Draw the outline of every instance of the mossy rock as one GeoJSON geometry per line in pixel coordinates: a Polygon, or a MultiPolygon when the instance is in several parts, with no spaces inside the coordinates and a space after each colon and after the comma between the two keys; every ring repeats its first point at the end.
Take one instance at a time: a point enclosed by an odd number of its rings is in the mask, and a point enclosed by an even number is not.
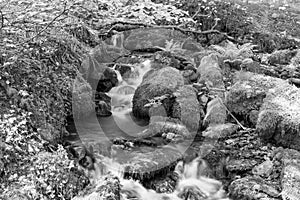
{"type": "Polygon", "coordinates": [[[211,54],[207,56],[204,56],[201,60],[201,62],[197,70],[197,71],[200,75],[199,82],[203,82],[207,83],[210,87],[220,89],[221,91],[218,90],[214,91],[212,91],[210,92],[218,96],[223,99],[224,95],[224,93],[222,91],[223,89],[224,91],[225,87],[223,80],[223,76],[222,71],[219,65],[219,59],[217,55],[218,54],[211,54]]]}
{"type": "Polygon", "coordinates": [[[280,194],[276,187],[270,183],[259,177],[246,176],[248,177],[241,178],[234,181],[233,181],[229,187],[229,194],[232,199],[247,200],[251,199],[252,200],[260,199],[277,200],[280,194]]]}
{"type": "MultiPolygon", "coordinates": [[[[166,94],[171,95],[176,91],[179,87],[184,85],[184,80],[182,76],[178,70],[171,67],[167,67],[160,69],[156,70],[152,70],[144,76],[143,80],[140,86],[136,90],[133,99],[133,113],[135,117],[142,118],[150,118],[149,112],[149,108],[144,107],[148,102],[149,104],[149,100],[166,94]]],[[[164,102],[164,106],[166,110],[166,112],[170,112],[171,106],[172,106],[170,102],[164,102]]]]}
{"type": "Polygon", "coordinates": [[[266,96],[269,90],[279,85],[288,85],[288,83],[282,79],[270,77],[271,76],[260,75],[248,72],[244,72],[246,73],[241,73],[237,74],[237,78],[236,83],[232,86],[230,90],[226,96],[226,105],[230,112],[245,120],[254,126],[256,124],[257,116],[251,116],[251,113],[257,115],[258,112],[263,102],[263,100],[266,96]]]}
{"type": "Polygon", "coordinates": [[[150,146],[144,150],[140,149],[139,152],[129,152],[124,156],[119,155],[117,160],[115,160],[125,167],[125,177],[131,177],[143,181],[149,179],[151,179],[160,174],[160,176],[165,175],[174,167],[179,160],[183,158],[183,154],[177,149],[165,146],[166,147],[155,147],[150,149],[150,146]]]}
{"type": "Polygon", "coordinates": [[[124,34],[129,36],[124,40],[124,48],[131,51],[136,50],[146,49],[158,47],[165,48],[168,42],[172,42],[174,45],[175,43],[180,44],[180,45],[182,49],[194,52],[201,50],[203,48],[197,42],[191,39],[190,39],[184,34],[179,31],[175,30],[160,28],[146,28],[142,29],[135,29],[124,34]]]}
{"type": "Polygon", "coordinates": [[[269,93],[265,99],[263,104],[260,110],[258,119],[256,127],[257,131],[262,138],[267,141],[275,143],[284,147],[300,150],[300,145],[299,147],[300,139],[300,90],[294,86],[286,84],[277,87],[269,93]]]}
{"type": "Polygon", "coordinates": [[[200,127],[199,126],[201,123],[200,112],[201,114],[201,108],[198,100],[197,99],[197,91],[194,87],[187,85],[180,87],[176,92],[176,97],[175,102],[173,105],[172,113],[172,117],[180,119],[182,123],[186,126],[189,131],[193,132],[197,132],[200,127]]]}

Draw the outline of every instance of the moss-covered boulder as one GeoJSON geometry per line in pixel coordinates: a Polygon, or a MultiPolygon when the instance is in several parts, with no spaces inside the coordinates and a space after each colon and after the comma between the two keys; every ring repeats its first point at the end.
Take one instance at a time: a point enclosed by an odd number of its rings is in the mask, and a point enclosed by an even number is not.
{"type": "Polygon", "coordinates": [[[208,126],[217,124],[221,124],[225,123],[226,117],[227,119],[226,109],[222,102],[223,102],[224,97],[225,85],[224,86],[222,71],[219,65],[219,59],[217,55],[218,54],[211,54],[203,57],[197,71],[200,75],[199,81],[200,83],[204,83],[208,86],[210,95],[217,97],[215,98],[209,102],[208,102],[207,106],[206,115],[204,119],[204,126],[208,126]]]}
{"type": "Polygon", "coordinates": [[[289,64],[292,58],[297,55],[297,50],[291,50],[287,49],[285,50],[281,50],[275,51],[267,57],[269,63],[272,65],[284,65],[289,64]]]}
{"type": "Polygon", "coordinates": [[[110,174],[107,174],[99,179],[94,185],[85,191],[81,194],[73,198],[72,200],[120,200],[120,195],[121,187],[120,182],[118,178],[110,174]]]}
{"type": "Polygon", "coordinates": [[[187,50],[187,51],[196,52],[201,50],[203,48],[197,42],[191,39],[190,39],[184,34],[179,31],[175,30],[160,28],[145,28],[143,29],[136,29],[128,32],[124,34],[126,35],[130,35],[125,39],[124,44],[124,48],[131,51],[136,50],[153,48],[157,47],[166,48],[167,44],[171,42],[173,44],[178,43],[176,44],[180,44],[181,48],[187,50]]]}
{"type": "Polygon", "coordinates": [[[225,107],[223,103],[221,98],[217,97],[212,100],[208,102],[206,112],[206,114],[203,120],[203,125],[206,126],[215,126],[219,124],[223,124],[226,122],[227,116],[227,112],[225,107]]]}
{"type": "Polygon", "coordinates": [[[288,85],[288,83],[282,79],[261,75],[246,72],[244,73],[240,73],[236,75],[237,77],[236,82],[231,88],[226,97],[226,105],[230,112],[243,119],[251,123],[249,124],[255,125],[257,120],[259,110],[263,102],[263,100],[266,96],[269,90],[279,85],[288,85]]]}
{"type": "Polygon", "coordinates": [[[245,200],[249,200],[249,199],[253,200],[264,199],[273,200],[277,200],[279,199],[280,191],[277,190],[276,187],[266,181],[262,178],[258,177],[246,176],[248,177],[241,178],[236,180],[231,183],[228,190],[229,190],[230,197],[233,199],[245,200]]]}
{"type": "Polygon", "coordinates": [[[210,92],[218,96],[223,99],[224,93],[225,92],[221,91],[225,89],[225,84],[224,86],[222,71],[219,65],[219,59],[217,55],[218,54],[211,54],[203,57],[199,66],[196,71],[200,74],[199,82],[204,82],[208,84],[211,88],[217,89],[218,90],[213,90],[210,92]]]}
{"type": "Polygon", "coordinates": [[[265,140],[270,142],[274,142],[279,145],[286,147],[295,149],[300,150],[300,145],[299,147],[300,139],[300,90],[294,86],[286,84],[283,84],[271,90],[265,99],[263,104],[260,110],[256,127],[257,131],[261,137],[265,140]]]}
{"type": "Polygon", "coordinates": [[[183,153],[176,149],[166,146],[164,147],[156,147],[152,148],[148,147],[140,148],[139,151],[135,151],[129,152],[122,156],[118,155],[116,161],[120,163],[121,165],[125,167],[125,176],[130,177],[144,181],[154,178],[157,174],[164,175],[171,171],[172,167],[174,167],[178,161],[183,158],[183,153]]]}
{"type": "Polygon", "coordinates": [[[173,105],[172,113],[172,117],[180,119],[182,123],[186,126],[189,131],[193,132],[197,132],[199,128],[199,124],[201,124],[201,117],[200,119],[201,108],[198,100],[197,99],[197,91],[194,87],[186,85],[181,87],[177,90],[175,94],[176,97],[175,102],[173,105]]]}
{"type": "MultiPolygon", "coordinates": [[[[171,95],[180,87],[184,85],[184,80],[182,76],[177,69],[170,67],[166,67],[161,69],[153,69],[148,72],[144,77],[141,85],[137,88],[133,97],[133,115],[139,118],[149,118],[149,108],[144,105],[148,104],[150,99],[164,95],[171,95]]],[[[172,104],[167,100],[163,102],[166,113],[170,112],[172,104]]]]}

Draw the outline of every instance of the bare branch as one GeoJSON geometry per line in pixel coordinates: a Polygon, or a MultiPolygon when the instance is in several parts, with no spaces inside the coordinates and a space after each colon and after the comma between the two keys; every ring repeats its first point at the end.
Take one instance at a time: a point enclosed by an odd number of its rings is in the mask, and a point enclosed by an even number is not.
{"type": "Polygon", "coordinates": [[[66,9],[66,3],[63,10],[63,11],[51,20],[45,27],[32,37],[25,41],[18,44],[16,45],[18,46],[22,45],[32,40],[38,36],[46,30],[51,24],[55,22],[55,20],[64,14],[68,9],[66,9]]]}
{"type": "MultiPolygon", "coordinates": [[[[113,23],[103,25],[103,26],[107,26],[111,25],[112,26],[119,24],[124,24],[138,26],[148,27],[155,28],[159,28],[172,29],[177,30],[184,33],[191,33],[197,35],[201,35],[216,34],[220,34],[225,36],[228,40],[235,41],[235,40],[233,37],[229,36],[225,33],[218,30],[212,30],[214,29],[203,31],[196,31],[188,29],[180,28],[179,26],[169,25],[161,25],[163,26],[147,24],[143,23],[135,22],[117,21],[114,22],[111,22],[113,23]]],[[[108,31],[108,33],[113,30],[113,27],[108,31]]]]}

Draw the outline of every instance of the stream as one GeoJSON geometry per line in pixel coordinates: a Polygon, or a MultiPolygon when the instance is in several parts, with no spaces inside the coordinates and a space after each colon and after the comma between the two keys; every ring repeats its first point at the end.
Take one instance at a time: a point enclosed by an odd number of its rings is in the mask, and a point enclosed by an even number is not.
{"type": "MultiPolygon", "coordinates": [[[[121,138],[130,141],[135,140],[141,132],[145,131],[149,126],[148,121],[135,118],[131,113],[132,107],[132,100],[135,90],[142,82],[143,77],[151,68],[151,60],[146,60],[135,67],[132,71],[133,76],[123,79],[119,72],[115,70],[118,75],[119,84],[107,93],[111,98],[112,114],[110,117],[96,117],[96,115],[83,119],[78,120],[74,120],[74,124],[70,124],[71,135],[65,139],[75,147],[87,146],[93,146],[93,150],[96,158],[95,167],[92,173],[92,181],[96,183],[99,177],[103,176],[109,172],[118,177],[122,186],[122,190],[127,192],[122,194],[120,199],[131,199],[132,196],[139,199],[147,200],[174,199],[174,200],[185,199],[184,194],[189,190],[195,191],[199,198],[204,199],[227,199],[221,182],[204,176],[204,168],[207,167],[204,161],[198,157],[188,163],[175,160],[171,162],[176,164],[174,172],[178,177],[177,185],[173,193],[158,193],[153,190],[146,189],[140,182],[132,179],[125,179],[126,168],[124,164],[131,164],[133,168],[140,164],[138,159],[150,163],[155,163],[160,162],[152,155],[156,155],[157,151],[162,152],[167,157],[172,158],[174,150],[178,151],[181,147],[183,153],[186,143],[162,145],[156,146],[140,145],[136,147],[131,142],[127,142],[128,146],[114,145],[112,141],[118,138],[121,138]]],[[[144,169],[148,172],[142,171],[143,174],[156,169],[150,166],[144,169]]],[[[158,139],[153,138],[154,142],[160,144],[158,139]]]]}

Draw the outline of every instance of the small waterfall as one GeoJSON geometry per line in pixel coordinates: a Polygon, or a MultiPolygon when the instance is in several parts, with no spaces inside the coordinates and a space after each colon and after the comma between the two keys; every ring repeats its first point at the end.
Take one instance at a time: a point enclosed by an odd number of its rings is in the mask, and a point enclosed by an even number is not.
{"type": "Polygon", "coordinates": [[[135,91],[138,86],[142,83],[143,77],[151,68],[151,61],[148,59],[136,66],[131,68],[130,76],[127,79],[123,78],[118,70],[115,70],[117,74],[119,82],[118,86],[111,89],[111,90],[108,94],[112,99],[112,106],[113,110],[112,110],[116,115],[120,112],[122,113],[123,110],[129,110],[131,111],[132,106],[131,102],[135,91]]]}
{"type": "Polygon", "coordinates": [[[148,59],[138,65],[132,67],[129,77],[123,79],[118,70],[115,70],[117,74],[119,82],[119,85],[111,89],[111,90],[108,94],[112,99],[111,103],[112,109],[112,116],[114,121],[121,130],[125,133],[131,136],[135,137],[139,132],[143,131],[147,127],[139,125],[138,120],[134,118],[131,114],[132,108],[132,101],[134,93],[137,87],[142,83],[143,77],[151,68],[151,60],[148,59]]]}
{"type": "Polygon", "coordinates": [[[217,180],[203,176],[204,171],[206,170],[207,166],[206,162],[200,158],[195,158],[192,162],[184,164],[181,160],[175,168],[175,172],[178,174],[179,178],[175,191],[171,194],[157,193],[155,191],[144,188],[143,185],[138,182],[133,180],[129,180],[121,179],[122,191],[126,191],[135,197],[139,199],[148,200],[162,200],[165,199],[180,200],[184,199],[179,197],[184,193],[186,189],[191,189],[199,194],[200,193],[204,200],[230,200],[226,196],[225,192],[222,188],[222,183],[217,180]]]}

